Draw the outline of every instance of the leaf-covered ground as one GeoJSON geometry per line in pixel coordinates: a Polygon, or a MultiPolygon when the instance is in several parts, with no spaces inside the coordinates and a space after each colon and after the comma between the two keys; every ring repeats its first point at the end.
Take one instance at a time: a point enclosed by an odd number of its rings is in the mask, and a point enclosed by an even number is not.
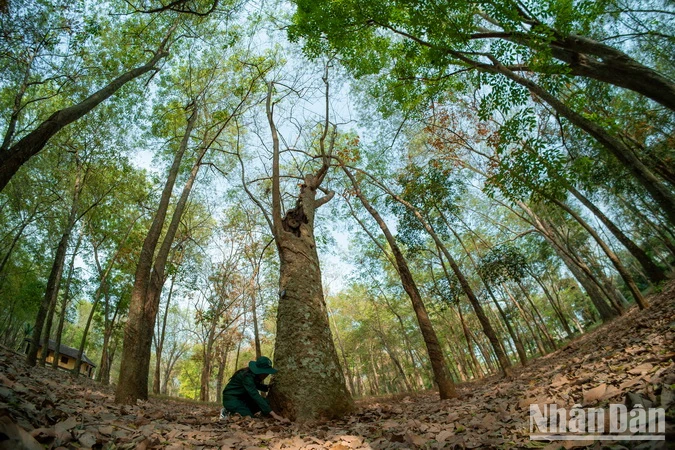
{"type": "Polygon", "coordinates": [[[356,413],[341,420],[301,425],[283,425],[267,419],[245,419],[220,421],[218,406],[155,398],[132,407],[113,404],[113,389],[88,380],[73,380],[65,373],[43,368],[28,368],[21,357],[5,349],[0,349],[0,449],[89,448],[120,449],[329,449],[333,450],[411,448],[562,448],[565,442],[530,442],[528,412],[530,403],[554,403],[570,409],[575,404],[586,406],[602,406],[608,403],[623,403],[630,393],[668,409],[666,442],[572,442],[576,447],[603,448],[669,448],[675,440],[673,433],[675,374],[675,283],[671,283],[663,292],[651,298],[652,306],[647,311],[632,310],[626,315],[575,340],[556,352],[533,361],[526,367],[515,368],[512,379],[488,378],[459,386],[460,399],[440,401],[435,393],[361,400],[356,413]]]}

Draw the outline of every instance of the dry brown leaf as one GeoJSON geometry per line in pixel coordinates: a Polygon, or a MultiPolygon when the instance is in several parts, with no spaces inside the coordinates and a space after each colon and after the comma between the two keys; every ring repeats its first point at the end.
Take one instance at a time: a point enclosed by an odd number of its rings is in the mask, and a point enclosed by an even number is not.
{"type": "Polygon", "coordinates": [[[627,373],[634,375],[643,375],[647,373],[652,370],[653,366],[652,364],[648,363],[643,363],[627,371],[627,373]]]}
{"type": "Polygon", "coordinates": [[[439,433],[436,437],[436,441],[439,442],[444,442],[450,437],[454,435],[454,430],[444,430],[439,433]]]}
{"type": "Polygon", "coordinates": [[[338,443],[339,444],[335,444],[329,448],[331,449],[329,450],[350,450],[350,447],[348,447],[345,445],[338,443]]]}
{"type": "Polygon", "coordinates": [[[57,423],[54,427],[57,434],[60,434],[66,431],[68,431],[74,428],[78,425],[78,421],[76,417],[72,416],[67,419],[61,422],[57,423]]]}
{"type": "Polygon", "coordinates": [[[408,444],[420,447],[424,446],[427,441],[428,440],[419,435],[410,432],[406,432],[405,435],[405,440],[408,444]]]}
{"type": "Polygon", "coordinates": [[[583,404],[587,405],[592,404],[600,400],[604,395],[607,389],[607,385],[604,383],[594,388],[589,390],[584,390],[582,395],[583,397],[583,404]]]}
{"type": "Polygon", "coordinates": [[[90,432],[86,432],[79,436],[78,441],[82,446],[87,447],[92,447],[97,443],[97,439],[95,435],[90,432]]]}
{"type": "Polygon", "coordinates": [[[555,376],[551,382],[550,386],[556,388],[554,387],[559,387],[563,385],[567,384],[571,381],[568,378],[561,374],[559,374],[555,376]]]}
{"type": "Polygon", "coordinates": [[[0,449],[5,450],[23,449],[26,450],[44,450],[44,448],[36,439],[23,429],[14,423],[12,421],[9,417],[5,416],[0,419],[0,433],[4,435],[4,439],[0,443],[0,449]]]}

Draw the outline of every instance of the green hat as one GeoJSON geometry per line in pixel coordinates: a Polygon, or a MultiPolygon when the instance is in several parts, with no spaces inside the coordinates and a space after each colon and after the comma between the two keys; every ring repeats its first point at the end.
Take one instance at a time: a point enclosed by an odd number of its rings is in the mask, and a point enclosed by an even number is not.
{"type": "Polygon", "coordinates": [[[249,361],[249,369],[255,374],[273,374],[278,372],[278,370],[273,368],[271,360],[265,356],[261,356],[255,361],[249,361]]]}

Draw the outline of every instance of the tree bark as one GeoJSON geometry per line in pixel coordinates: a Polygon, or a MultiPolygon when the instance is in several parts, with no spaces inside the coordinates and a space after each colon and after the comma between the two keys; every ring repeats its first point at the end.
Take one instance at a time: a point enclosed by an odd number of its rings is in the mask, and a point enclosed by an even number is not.
{"type": "Polygon", "coordinates": [[[142,247],[135,275],[135,280],[131,298],[127,323],[125,328],[123,350],[119,381],[115,397],[116,403],[135,404],[137,399],[147,399],[148,387],[149,361],[153,330],[157,307],[154,303],[156,286],[152,286],[153,278],[153,264],[155,251],[163,228],[172,192],[178,173],[183,155],[187,148],[192,130],[197,118],[197,111],[193,104],[182,141],[176,153],[165,184],[157,211],[142,247]]]}
{"type": "Polygon", "coordinates": [[[280,229],[275,235],[280,261],[279,298],[277,317],[277,333],[274,352],[275,366],[279,371],[272,381],[269,397],[272,408],[293,420],[305,421],[323,417],[339,417],[353,408],[350,394],[346,388],[344,377],[332,339],[323,293],[320,266],[314,238],[313,216],[316,206],[315,189],[304,183],[296,208],[289,210],[280,229]]]}
{"type": "Polygon", "coordinates": [[[574,35],[568,35],[554,40],[550,46],[554,57],[568,64],[571,74],[590,78],[634,91],[651,99],[675,112],[675,83],[654,70],[639,63],[624,53],[612,47],[584,36],[574,35]]]}
{"type": "Polygon", "coordinates": [[[326,108],[323,132],[319,140],[319,153],[323,163],[315,173],[305,175],[295,207],[289,209],[282,218],[282,208],[280,178],[280,146],[278,133],[274,121],[272,99],[274,84],[269,82],[266,105],[266,113],[272,137],[273,150],[272,165],[272,219],[265,215],[276,243],[280,263],[279,296],[277,315],[277,332],[274,354],[274,365],[279,371],[272,380],[268,397],[272,408],[290,419],[302,421],[338,417],[352,410],[354,405],[346,384],[332,337],[323,291],[320,266],[314,235],[314,219],[316,210],[332,199],[334,192],[330,192],[324,197],[317,199],[316,195],[329,169],[329,156],[333,149],[335,130],[331,133],[328,149],[325,144],[330,128],[328,113],[329,103],[328,77],[326,72],[323,79],[326,86],[325,96],[326,108]]]}
{"type": "MultiPolygon", "coordinates": [[[[621,51],[608,45],[587,37],[573,34],[565,35],[550,27],[546,27],[554,38],[548,45],[554,58],[565,63],[569,74],[592,79],[630,90],[649,98],[675,112],[675,83],[671,80],[658,72],[640,63],[621,51]]],[[[526,36],[517,34],[505,35],[506,39],[525,45],[536,51],[540,51],[536,44],[526,36]]],[[[537,26],[546,26],[537,21],[537,26]]]]}

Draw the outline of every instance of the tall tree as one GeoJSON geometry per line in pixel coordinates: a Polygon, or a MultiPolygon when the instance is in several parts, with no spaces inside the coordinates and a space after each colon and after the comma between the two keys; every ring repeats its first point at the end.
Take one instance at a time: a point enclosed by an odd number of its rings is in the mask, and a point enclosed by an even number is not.
{"type": "Polygon", "coordinates": [[[116,393],[116,403],[134,403],[138,399],[146,399],[148,395],[148,380],[153,332],[165,277],[166,264],[182,217],[201,167],[208,162],[211,166],[218,167],[217,161],[206,161],[208,151],[229,144],[225,139],[229,125],[249,106],[252,94],[258,85],[258,80],[265,75],[235,52],[225,65],[208,58],[192,70],[177,69],[172,87],[176,89],[172,94],[188,98],[185,110],[189,115],[186,128],[174,157],[155,216],[142,248],[135,276],[128,319],[126,324],[120,378],[116,393]],[[176,201],[171,218],[162,237],[173,189],[179,174],[183,156],[191,145],[197,148],[191,158],[191,166],[179,197],[176,201]],[[229,96],[221,97],[216,94],[225,91],[224,85],[233,93],[229,96]],[[193,128],[198,136],[193,137],[193,128]],[[198,118],[202,119],[197,127],[198,118]]]}
{"type": "MultiPolygon", "coordinates": [[[[279,369],[272,382],[269,396],[271,407],[293,420],[305,421],[323,417],[338,417],[352,409],[353,405],[333,341],[323,290],[320,265],[316,245],[314,220],[318,209],[333,198],[334,192],[321,187],[330,167],[330,158],[333,151],[337,132],[329,117],[329,83],[326,69],[323,79],[325,87],[325,111],[318,138],[314,139],[313,159],[320,161],[320,166],[301,172],[300,190],[294,207],[285,211],[282,203],[281,144],[280,134],[275,121],[275,82],[269,82],[265,109],[272,142],[272,175],[271,184],[272,208],[269,214],[260,199],[244,184],[246,191],[264,214],[275,241],[280,262],[279,299],[277,314],[277,332],[274,354],[275,367],[279,369]],[[326,195],[317,198],[322,189],[326,195]]],[[[243,178],[243,163],[240,157],[243,178]]]]}
{"type": "Polygon", "coordinates": [[[380,215],[370,203],[364,195],[357,180],[347,167],[343,166],[343,170],[350,180],[355,194],[365,208],[377,223],[384,235],[394,256],[395,266],[404,289],[410,298],[427,350],[434,374],[434,378],[439,388],[439,394],[441,399],[453,398],[457,396],[454,384],[447,368],[443,351],[417,286],[402,252],[393,235],[380,215]]]}

